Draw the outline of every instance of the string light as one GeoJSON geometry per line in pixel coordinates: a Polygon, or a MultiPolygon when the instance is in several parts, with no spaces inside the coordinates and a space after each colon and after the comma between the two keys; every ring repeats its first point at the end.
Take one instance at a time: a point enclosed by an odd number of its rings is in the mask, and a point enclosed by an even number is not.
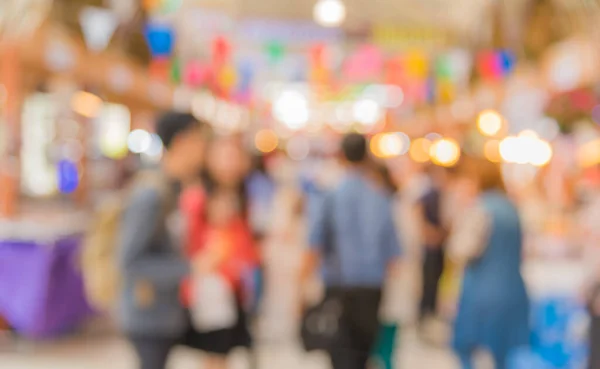
{"type": "Polygon", "coordinates": [[[448,138],[443,138],[433,143],[430,148],[430,156],[433,163],[442,166],[448,167],[452,166],[456,164],[460,158],[460,146],[455,140],[448,138]]]}
{"type": "Polygon", "coordinates": [[[85,117],[89,118],[93,118],[97,116],[101,109],[103,103],[101,98],[91,93],[83,91],[79,91],[72,96],[71,102],[71,106],[73,111],[85,117]]]}
{"type": "Polygon", "coordinates": [[[516,137],[512,136],[507,137],[500,142],[500,156],[504,162],[518,164],[529,164],[538,167],[542,167],[548,164],[552,160],[553,152],[551,145],[547,141],[540,139],[534,131],[530,130],[525,130],[516,137]]]}
{"type": "Polygon", "coordinates": [[[269,153],[277,149],[279,142],[278,136],[274,131],[269,129],[258,131],[255,137],[255,145],[258,150],[263,153],[269,153]]]}
{"type": "Polygon", "coordinates": [[[490,140],[485,143],[484,148],[484,155],[486,159],[494,163],[499,163],[503,160],[500,154],[500,141],[498,140],[490,140]]]}
{"type": "Polygon", "coordinates": [[[479,130],[483,135],[492,137],[496,135],[500,132],[503,127],[503,119],[501,115],[497,112],[492,110],[486,110],[481,113],[478,117],[477,124],[479,130]]]}
{"type": "Polygon", "coordinates": [[[406,134],[399,132],[395,133],[383,133],[375,135],[370,142],[370,149],[375,156],[381,158],[390,158],[406,154],[410,147],[410,139],[406,134]]]}
{"type": "Polygon", "coordinates": [[[424,163],[430,161],[430,156],[429,154],[432,143],[428,140],[424,138],[418,138],[412,142],[410,147],[409,154],[410,158],[416,162],[420,163],[424,163]]]}
{"type": "Polygon", "coordinates": [[[273,104],[273,116],[279,121],[284,124],[289,128],[293,130],[298,130],[304,128],[308,123],[310,116],[310,112],[307,97],[298,91],[292,90],[286,90],[288,91],[283,91],[273,104]]]}
{"type": "Polygon", "coordinates": [[[341,0],[319,0],[316,4],[313,11],[313,15],[316,22],[322,26],[327,27],[337,27],[341,25],[344,21],[346,17],[346,8],[344,4],[341,0]]]}
{"type": "Polygon", "coordinates": [[[152,137],[150,133],[142,129],[138,129],[133,131],[129,134],[127,143],[129,149],[132,153],[139,154],[149,149],[152,143],[152,137]]]}

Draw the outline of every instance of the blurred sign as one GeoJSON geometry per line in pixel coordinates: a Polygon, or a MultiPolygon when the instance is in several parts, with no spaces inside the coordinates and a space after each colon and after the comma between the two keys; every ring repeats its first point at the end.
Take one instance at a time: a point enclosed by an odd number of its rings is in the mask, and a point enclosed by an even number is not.
{"type": "MultiPolygon", "coordinates": [[[[200,46],[202,42],[210,42],[220,36],[230,35],[234,29],[234,22],[230,15],[223,12],[198,8],[187,10],[181,17],[181,21],[176,24],[177,29],[177,33],[182,40],[191,40],[191,43],[196,43],[200,46]]],[[[196,50],[189,50],[195,57],[196,50]]],[[[186,50],[182,50],[183,56],[185,57],[186,50]]]]}
{"type": "Polygon", "coordinates": [[[389,48],[429,47],[447,46],[451,41],[450,31],[444,29],[428,27],[410,27],[393,24],[375,24],[371,31],[371,36],[372,42],[382,47],[389,48]]]}

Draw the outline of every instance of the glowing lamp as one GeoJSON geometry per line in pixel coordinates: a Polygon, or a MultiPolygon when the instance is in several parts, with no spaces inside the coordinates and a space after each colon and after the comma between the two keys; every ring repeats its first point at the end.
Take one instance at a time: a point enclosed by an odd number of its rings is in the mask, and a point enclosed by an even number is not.
{"type": "Polygon", "coordinates": [[[258,150],[263,153],[269,153],[277,149],[279,142],[278,135],[272,130],[266,129],[258,132],[255,137],[255,145],[258,150]]]}
{"type": "Polygon", "coordinates": [[[503,119],[501,115],[497,112],[492,110],[486,110],[481,113],[478,117],[477,124],[478,129],[483,135],[491,137],[496,135],[500,132],[503,127],[503,119]]]}
{"type": "Polygon", "coordinates": [[[341,25],[344,21],[346,17],[346,8],[344,4],[341,0],[319,0],[316,4],[313,11],[313,16],[316,22],[322,26],[327,27],[337,27],[341,25]]]}
{"type": "Polygon", "coordinates": [[[435,142],[431,145],[429,154],[433,163],[441,166],[450,167],[456,164],[460,158],[460,147],[458,143],[454,140],[449,138],[444,138],[435,142]]]}

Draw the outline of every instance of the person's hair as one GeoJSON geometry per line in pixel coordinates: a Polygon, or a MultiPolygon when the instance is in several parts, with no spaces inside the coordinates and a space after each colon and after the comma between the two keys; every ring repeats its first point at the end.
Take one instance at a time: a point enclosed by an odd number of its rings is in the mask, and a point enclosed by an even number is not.
{"type": "Polygon", "coordinates": [[[342,152],[346,160],[351,163],[360,163],[366,160],[367,156],[367,140],[364,136],[357,133],[351,133],[344,136],[341,146],[342,152]]]}
{"type": "Polygon", "coordinates": [[[496,190],[506,191],[501,169],[499,164],[493,163],[486,159],[472,156],[463,156],[460,161],[456,169],[457,175],[462,176],[466,176],[475,179],[477,182],[481,191],[496,190]]]}
{"type": "MultiPolygon", "coordinates": [[[[202,183],[208,201],[210,201],[214,196],[222,187],[219,183],[210,172],[207,168],[201,171],[200,175],[202,183]]],[[[250,202],[247,189],[246,182],[246,178],[242,178],[236,187],[236,191],[241,207],[241,214],[242,218],[247,219],[249,215],[249,210],[250,202]]],[[[207,213],[202,215],[206,217],[207,213]]],[[[208,209],[206,207],[205,211],[208,209]]]]}
{"type": "Polygon", "coordinates": [[[166,150],[169,150],[176,137],[181,134],[195,128],[200,128],[204,125],[191,114],[172,111],[164,113],[157,120],[155,129],[156,133],[161,140],[163,145],[166,150]]]}

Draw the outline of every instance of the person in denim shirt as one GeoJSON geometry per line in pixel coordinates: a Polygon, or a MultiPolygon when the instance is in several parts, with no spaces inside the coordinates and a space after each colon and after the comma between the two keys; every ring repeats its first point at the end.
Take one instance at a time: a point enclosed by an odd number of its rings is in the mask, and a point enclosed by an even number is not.
{"type": "Polygon", "coordinates": [[[327,295],[336,294],[341,300],[342,310],[339,321],[339,328],[329,354],[334,369],[364,369],[367,365],[377,334],[379,326],[378,315],[382,292],[387,273],[395,260],[400,256],[401,250],[392,215],[392,193],[378,180],[373,167],[369,164],[366,138],[358,134],[349,134],[343,138],[342,148],[346,171],[344,178],[332,192],[322,195],[322,200],[311,212],[309,223],[309,249],[306,254],[302,276],[305,280],[320,265],[327,295]]]}

